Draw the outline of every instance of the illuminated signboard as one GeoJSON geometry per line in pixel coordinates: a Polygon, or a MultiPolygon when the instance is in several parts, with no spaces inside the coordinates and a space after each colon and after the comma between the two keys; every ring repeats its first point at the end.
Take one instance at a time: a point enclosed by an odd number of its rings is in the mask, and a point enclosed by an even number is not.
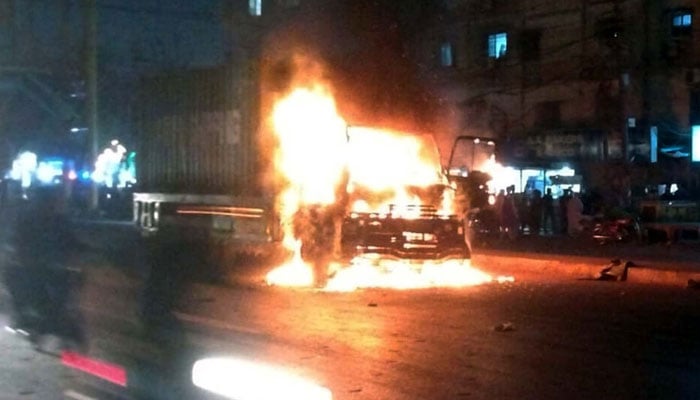
{"type": "Polygon", "coordinates": [[[568,160],[597,160],[601,158],[603,153],[601,132],[584,130],[578,131],[557,130],[541,134],[530,135],[524,138],[517,138],[504,145],[504,157],[512,161],[543,162],[568,160]]]}
{"type": "Polygon", "coordinates": [[[658,160],[658,131],[656,126],[652,126],[650,129],[650,161],[655,164],[658,160]]]}
{"type": "Polygon", "coordinates": [[[692,128],[692,133],[691,137],[692,142],[691,149],[691,160],[694,162],[700,162],[700,125],[693,125],[692,128]]]}

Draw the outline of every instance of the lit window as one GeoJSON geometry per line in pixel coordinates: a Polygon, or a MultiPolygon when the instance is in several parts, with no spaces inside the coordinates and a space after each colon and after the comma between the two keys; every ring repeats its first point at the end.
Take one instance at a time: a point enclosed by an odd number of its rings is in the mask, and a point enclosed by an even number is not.
{"type": "Polygon", "coordinates": [[[692,36],[692,10],[688,9],[677,9],[671,11],[670,17],[671,27],[671,33],[673,37],[678,38],[686,38],[692,36]]]}
{"type": "Polygon", "coordinates": [[[690,27],[692,24],[692,15],[689,13],[683,13],[681,14],[677,14],[673,16],[672,23],[674,27],[690,27]]]}
{"type": "Polygon", "coordinates": [[[507,33],[503,32],[489,35],[488,40],[488,55],[490,58],[494,58],[498,59],[504,57],[507,52],[507,33]]]}
{"type": "Polygon", "coordinates": [[[249,11],[250,15],[254,16],[258,16],[262,15],[262,0],[249,0],[249,11]]]}
{"type": "Polygon", "coordinates": [[[441,65],[447,67],[452,66],[453,64],[453,54],[452,47],[451,43],[447,42],[446,42],[441,45],[441,65]]]}

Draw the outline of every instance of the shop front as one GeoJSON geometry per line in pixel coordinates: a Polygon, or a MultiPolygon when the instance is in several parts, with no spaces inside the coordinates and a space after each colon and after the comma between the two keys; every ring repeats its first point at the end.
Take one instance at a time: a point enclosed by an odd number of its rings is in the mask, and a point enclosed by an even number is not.
{"type": "Polygon", "coordinates": [[[603,160],[602,135],[600,131],[584,130],[552,130],[547,132],[537,133],[521,138],[515,138],[503,143],[501,147],[500,160],[508,171],[504,176],[508,178],[500,186],[515,185],[515,192],[528,194],[536,190],[543,194],[550,188],[554,197],[558,198],[567,190],[579,193],[586,189],[587,166],[603,160]]]}

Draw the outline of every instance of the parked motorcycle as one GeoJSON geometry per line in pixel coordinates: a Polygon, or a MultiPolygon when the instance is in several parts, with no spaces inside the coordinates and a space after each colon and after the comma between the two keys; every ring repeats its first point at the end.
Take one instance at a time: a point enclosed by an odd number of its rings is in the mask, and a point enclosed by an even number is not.
{"type": "Polygon", "coordinates": [[[637,218],[633,217],[623,217],[613,219],[597,218],[593,219],[592,232],[592,238],[601,244],[619,242],[640,242],[642,239],[642,231],[641,226],[637,218]]]}

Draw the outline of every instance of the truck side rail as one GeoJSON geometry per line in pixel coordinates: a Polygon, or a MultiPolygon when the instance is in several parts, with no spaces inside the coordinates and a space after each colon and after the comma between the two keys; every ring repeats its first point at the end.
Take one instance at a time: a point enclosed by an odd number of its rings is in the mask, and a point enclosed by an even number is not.
{"type": "Polygon", "coordinates": [[[139,192],[133,195],[133,222],[146,235],[157,233],[160,229],[171,227],[182,229],[190,228],[236,239],[256,241],[280,241],[279,219],[274,212],[274,203],[271,198],[260,197],[200,194],[149,193],[139,192]]]}

